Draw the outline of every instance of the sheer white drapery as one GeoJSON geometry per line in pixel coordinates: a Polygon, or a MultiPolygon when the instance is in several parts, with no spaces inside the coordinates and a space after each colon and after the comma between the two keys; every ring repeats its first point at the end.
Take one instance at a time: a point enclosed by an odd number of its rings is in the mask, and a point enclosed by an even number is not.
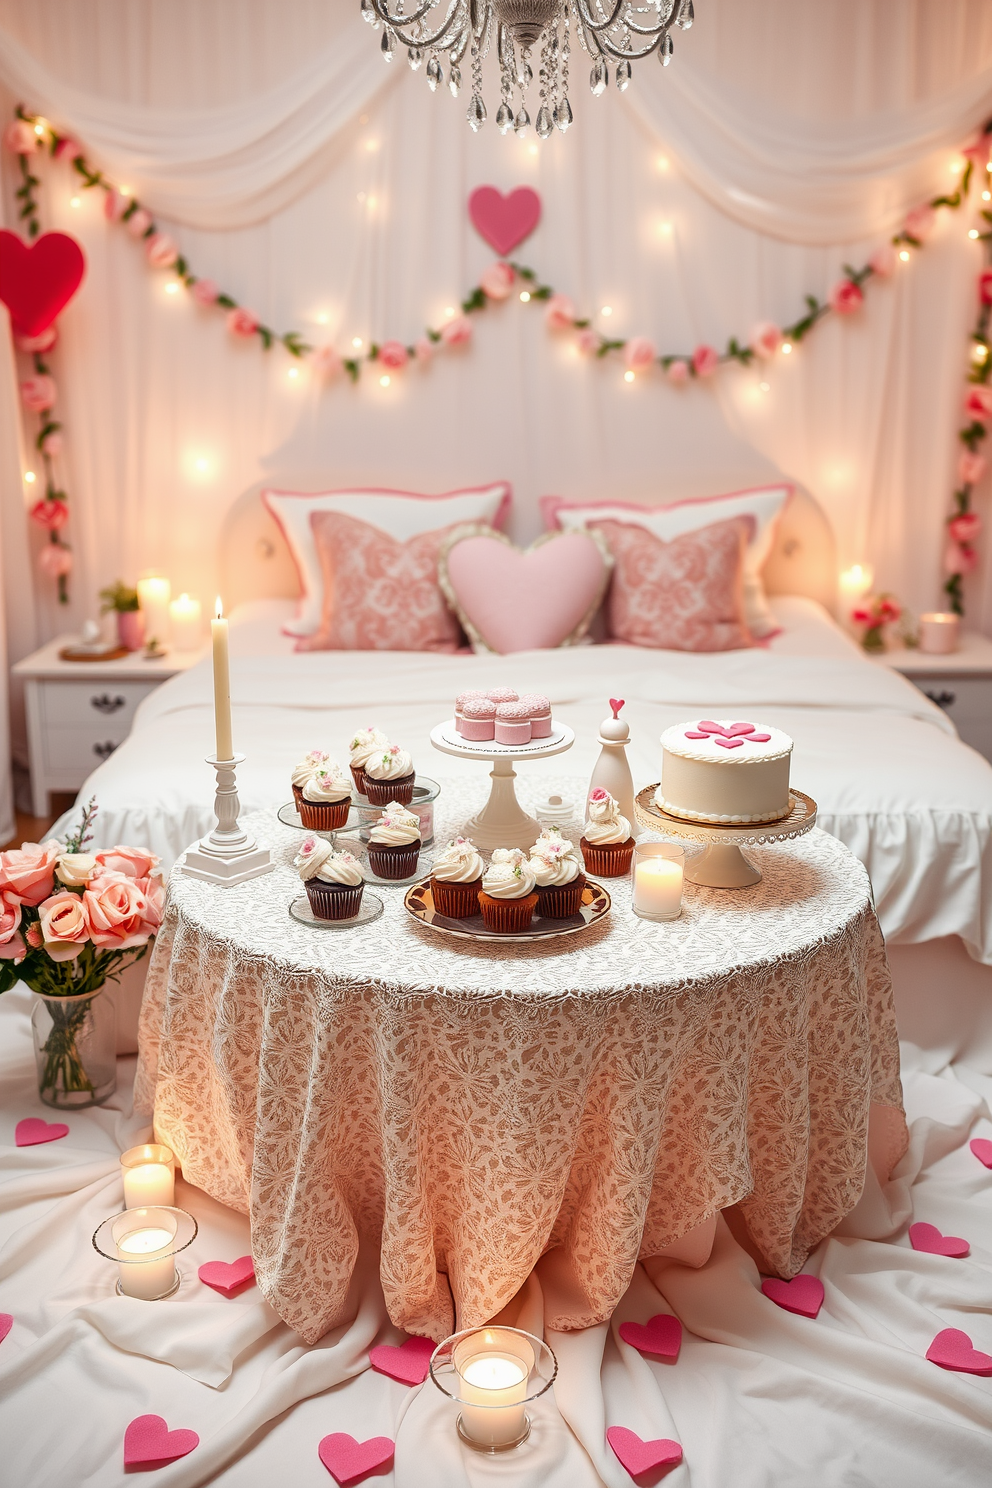
{"type": "MultiPolygon", "coordinates": [[[[464,126],[464,98],[431,97],[421,74],[386,70],[352,0],[282,7],[265,0],[129,7],[120,0],[42,0],[28,9],[0,0],[0,70],[7,90],[77,131],[102,165],[157,206],[194,266],[275,323],[346,350],[354,337],[413,336],[452,306],[491,258],[465,220],[466,194],[477,183],[538,186],[544,221],[520,255],[551,279],[616,334],[649,334],[666,351],[744,333],[757,319],[792,319],[806,291],[826,295],[844,260],[864,257],[909,203],[952,183],[952,145],[983,117],[992,74],[992,13],[977,0],[921,7],[903,0],[797,6],[784,0],[708,0],[668,71],[642,66],[626,96],[587,97],[582,57],[575,66],[576,128],[540,147],[464,126]]],[[[391,381],[319,388],[307,373],[291,381],[286,357],[229,341],[220,319],[172,295],[122,231],[105,223],[94,193],[74,208],[68,166],[46,163],[45,225],[75,232],[90,259],[86,286],[64,316],[55,364],[65,421],[77,567],[71,619],[83,618],[99,583],[154,565],[208,599],[215,583],[214,550],[224,512],[239,491],[263,475],[441,488],[502,475],[515,481],[518,538],[536,534],[538,495],[671,497],[761,480],[774,464],[806,483],[831,512],[844,560],[873,559],[881,581],[920,609],[938,599],[943,525],[957,457],[954,439],[978,253],[960,216],[945,219],[926,253],[874,293],[859,318],[821,328],[797,354],[762,371],[724,373],[716,399],[708,388],[670,389],[651,377],[626,387],[614,362],[589,366],[516,302],[478,317],[473,348],[391,381]]],[[[50,631],[58,616],[42,599],[38,621],[50,631]]]]}

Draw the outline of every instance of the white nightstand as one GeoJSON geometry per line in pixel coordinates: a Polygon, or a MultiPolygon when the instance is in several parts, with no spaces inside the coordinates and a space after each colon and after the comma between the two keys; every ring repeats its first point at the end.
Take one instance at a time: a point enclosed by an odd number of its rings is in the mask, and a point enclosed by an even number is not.
{"type": "Polygon", "coordinates": [[[992,762],[992,640],[982,635],[964,633],[958,651],[945,656],[926,654],[914,649],[895,648],[874,659],[898,671],[946,711],[955,724],[963,740],[992,762]]]}
{"type": "Polygon", "coordinates": [[[50,791],[78,791],[91,771],[114,751],[129,733],[136,707],[160,683],[194,665],[205,652],[170,652],[159,661],[145,661],[140,651],[113,661],[69,662],[59,659],[59,650],[77,638],[63,635],[17,663],[11,672],[24,680],[33,809],[35,816],[48,816],[50,791]]]}

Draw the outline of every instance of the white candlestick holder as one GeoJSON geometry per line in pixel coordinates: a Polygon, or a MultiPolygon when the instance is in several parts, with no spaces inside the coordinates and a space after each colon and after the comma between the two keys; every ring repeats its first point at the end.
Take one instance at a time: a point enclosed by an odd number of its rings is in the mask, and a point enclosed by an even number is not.
{"type": "Polygon", "coordinates": [[[267,848],[259,847],[239,824],[240,807],[236,778],[237,766],[245,761],[246,755],[237,754],[225,762],[209,755],[206,762],[215,768],[217,782],[214,805],[216,825],[212,832],[187,851],[181,869],[186,874],[220,886],[230,886],[271,872],[274,866],[267,848]]]}

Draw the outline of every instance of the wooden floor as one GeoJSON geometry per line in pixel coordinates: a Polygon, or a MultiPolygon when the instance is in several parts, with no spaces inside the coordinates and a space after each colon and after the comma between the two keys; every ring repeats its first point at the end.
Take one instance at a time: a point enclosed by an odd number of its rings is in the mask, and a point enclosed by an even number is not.
{"type": "Polygon", "coordinates": [[[16,812],[16,830],[14,836],[7,842],[2,844],[2,848],[20,847],[23,842],[41,842],[54,822],[74,804],[75,796],[71,793],[54,793],[51,797],[52,812],[49,816],[40,818],[20,812],[16,812]]]}

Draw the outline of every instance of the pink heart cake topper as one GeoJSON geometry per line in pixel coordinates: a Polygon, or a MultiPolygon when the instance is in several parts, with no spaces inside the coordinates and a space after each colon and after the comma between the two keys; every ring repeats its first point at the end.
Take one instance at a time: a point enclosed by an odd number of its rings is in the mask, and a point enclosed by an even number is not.
{"type": "Polygon", "coordinates": [[[725,726],[711,720],[701,720],[696,730],[686,730],[685,737],[694,740],[701,740],[712,738],[714,743],[725,748],[738,748],[744,743],[761,743],[770,742],[771,735],[757,731],[756,725],[748,722],[738,722],[725,726]]]}
{"type": "Polygon", "coordinates": [[[15,1131],[15,1145],[19,1147],[42,1144],[61,1139],[69,1134],[69,1126],[63,1123],[48,1123],[41,1118],[34,1117],[23,1119],[16,1124],[15,1131]]]}
{"type": "Polygon", "coordinates": [[[607,1431],[607,1439],[614,1453],[627,1471],[634,1477],[658,1467],[676,1465],[682,1461],[683,1453],[681,1444],[669,1439],[644,1440],[631,1430],[621,1427],[610,1427],[607,1431]]]}
{"type": "Polygon", "coordinates": [[[475,229],[502,257],[507,255],[536,229],[541,217],[541,201],[538,193],[529,187],[519,187],[505,196],[494,186],[481,186],[472,191],[469,200],[469,215],[475,229]]]}
{"type": "Polygon", "coordinates": [[[675,1363],[678,1358],[682,1340],[682,1325],[679,1319],[671,1315],[662,1313],[654,1316],[644,1325],[633,1322],[623,1322],[619,1328],[620,1338],[643,1354],[647,1354],[675,1363]]]}
{"type": "Polygon", "coordinates": [[[146,1414],[133,1419],[126,1429],[124,1439],[124,1467],[153,1464],[164,1465],[191,1453],[199,1444],[198,1433],[188,1429],[169,1430],[166,1421],[158,1415],[146,1414]]]}
{"type": "Polygon", "coordinates": [[[992,1355],[975,1349],[969,1336],[961,1330],[949,1328],[938,1333],[925,1354],[927,1359],[945,1369],[987,1376],[992,1374],[992,1355]]]}
{"type": "Polygon", "coordinates": [[[14,331],[19,335],[31,337],[39,335],[51,325],[79,288],[85,271],[85,260],[81,247],[65,233],[45,233],[32,244],[26,244],[14,233],[0,229],[0,299],[8,306],[14,331]]]}
{"type": "Polygon", "coordinates": [[[764,1278],[761,1283],[761,1292],[780,1307],[795,1314],[811,1318],[817,1317],[824,1299],[824,1289],[821,1281],[816,1277],[806,1273],[801,1273],[790,1281],[785,1281],[778,1278],[764,1278]]]}
{"type": "Polygon", "coordinates": [[[255,1277],[253,1261],[249,1254],[232,1262],[216,1261],[206,1262],[200,1266],[197,1273],[200,1280],[217,1291],[229,1297],[248,1285],[255,1277]]]}
{"type": "Polygon", "coordinates": [[[918,1222],[910,1226],[909,1237],[913,1249],[917,1251],[957,1258],[968,1256],[970,1249],[970,1242],[960,1237],[944,1236],[936,1226],[923,1222],[918,1222]]]}
{"type": "Polygon", "coordinates": [[[987,1167],[992,1169],[992,1140],[981,1138],[970,1141],[970,1149],[974,1156],[987,1167]]]}
{"type": "Polygon", "coordinates": [[[369,1358],[372,1368],[404,1384],[417,1385],[425,1381],[429,1372],[429,1363],[436,1344],[430,1339],[416,1336],[408,1338],[401,1346],[381,1344],[369,1349],[369,1358]]]}
{"type": "Polygon", "coordinates": [[[388,1465],[393,1459],[395,1448],[394,1440],[384,1437],[375,1437],[362,1442],[345,1433],[332,1433],[321,1440],[318,1447],[318,1454],[322,1463],[342,1487],[356,1482],[379,1468],[388,1465]]]}
{"type": "Polygon", "coordinates": [[[614,719],[618,718],[619,713],[625,704],[625,700],[621,699],[616,699],[610,698],[609,702],[613,715],[614,719]]]}

